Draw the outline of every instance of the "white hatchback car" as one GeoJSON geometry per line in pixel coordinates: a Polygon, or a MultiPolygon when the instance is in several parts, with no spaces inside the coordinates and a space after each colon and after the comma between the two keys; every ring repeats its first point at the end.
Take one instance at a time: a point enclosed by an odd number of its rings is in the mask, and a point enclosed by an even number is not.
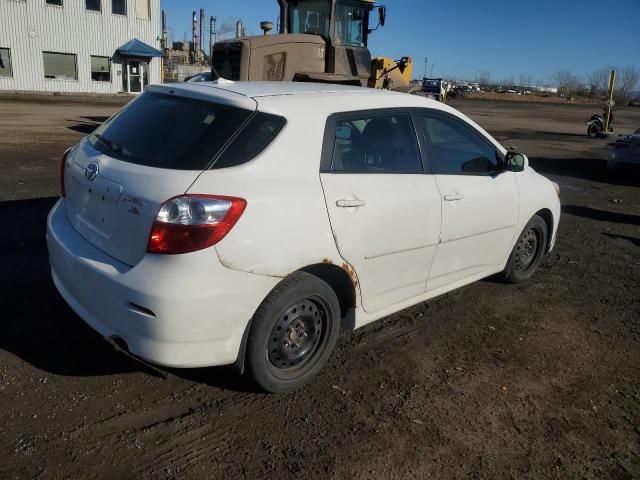
{"type": "Polygon", "coordinates": [[[524,155],[508,152],[473,121],[446,105],[417,96],[355,87],[301,83],[242,82],[225,84],[201,83],[152,86],[64,155],[61,165],[61,197],[48,216],[47,235],[53,281],[61,294],[78,315],[105,337],[117,338],[133,354],[155,364],[174,367],[193,367],[235,364],[266,391],[281,392],[295,390],[314,376],[328,360],[341,327],[355,328],[481,278],[500,272],[513,283],[530,279],[544,254],[553,246],[560,216],[559,187],[533,171],[524,155]]]}

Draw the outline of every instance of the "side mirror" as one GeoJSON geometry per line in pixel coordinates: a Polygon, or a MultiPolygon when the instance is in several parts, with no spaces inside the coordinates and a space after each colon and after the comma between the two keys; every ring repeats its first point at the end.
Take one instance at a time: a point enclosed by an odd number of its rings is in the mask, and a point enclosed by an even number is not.
{"type": "Polygon", "coordinates": [[[515,172],[521,172],[527,168],[529,164],[527,156],[521,153],[510,151],[505,155],[505,170],[515,172]]]}
{"type": "Polygon", "coordinates": [[[379,20],[379,24],[380,26],[384,26],[385,25],[386,15],[386,6],[381,6],[379,7],[378,8],[379,20]]]}

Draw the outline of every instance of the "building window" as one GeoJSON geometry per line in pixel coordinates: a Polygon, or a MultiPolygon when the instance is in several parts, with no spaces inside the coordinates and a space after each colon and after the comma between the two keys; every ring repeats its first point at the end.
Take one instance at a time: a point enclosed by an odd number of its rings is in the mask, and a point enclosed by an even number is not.
{"type": "Polygon", "coordinates": [[[12,69],[11,60],[10,49],[6,48],[0,48],[0,77],[12,77],[12,69]]]}
{"type": "Polygon", "coordinates": [[[137,0],[135,5],[136,9],[136,17],[139,19],[143,19],[147,20],[150,19],[150,0],[137,0]]]}
{"type": "Polygon", "coordinates": [[[126,7],[126,0],[112,0],[112,13],[114,14],[125,15],[127,14],[126,7]]]}
{"type": "Polygon", "coordinates": [[[109,82],[111,80],[110,75],[110,61],[109,57],[95,56],[90,56],[91,66],[91,76],[92,80],[97,81],[109,82]]]}
{"type": "Polygon", "coordinates": [[[77,80],[77,68],[76,55],[74,54],[47,52],[43,52],[44,68],[44,74],[45,78],[69,80],[77,80]]]}
{"type": "Polygon", "coordinates": [[[85,0],[86,11],[87,10],[100,12],[101,10],[101,0],[85,0]]]}
{"type": "Polygon", "coordinates": [[[49,5],[59,6],[62,7],[63,5],[63,0],[45,0],[45,3],[49,5]]]}

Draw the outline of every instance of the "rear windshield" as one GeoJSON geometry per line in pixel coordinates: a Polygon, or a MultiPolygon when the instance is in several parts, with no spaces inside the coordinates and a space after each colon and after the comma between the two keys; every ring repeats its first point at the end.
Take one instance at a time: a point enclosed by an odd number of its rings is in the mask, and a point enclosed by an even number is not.
{"type": "Polygon", "coordinates": [[[136,164],[161,168],[187,170],[202,170],[208,166],[217,154],[253,112],[249,110],[172,95],[146,92],[98,128],[89,138],[89,142],[102,153],[121,160],[136,164]]]}

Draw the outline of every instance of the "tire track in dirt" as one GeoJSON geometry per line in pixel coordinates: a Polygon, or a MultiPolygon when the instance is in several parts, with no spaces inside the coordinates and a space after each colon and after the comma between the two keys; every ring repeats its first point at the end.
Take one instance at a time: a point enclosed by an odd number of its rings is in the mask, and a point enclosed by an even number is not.
{"type": "MultiPolygon", "coordinates": [[[[195,425],[188,425],[183,432],[173,436],[170,441],[163,445],[162,450],[136,467],[134,471],[138,476],[143,477],[151,475],[158,469],[158,464],[169,465],[174,469],[180,470],[192,465],[209,453],[213,452],[217,455],[223,455],[229,444],[225,437],[232,434],[239,425],[246,423],[247,412],[256,415],[273,409],[277,405],[286,402],[286,397],[241,392],[233,394],[222,400],[202,405],[198,410],[189,415],[189,420],[195,420],[195,425]],[[218,414],[219,422],[211,422],[211,416],[216,414],[216,409],[218,414]],[[205,445],[197,446],[204,437],[207,441],[205,445]]],[[[151,429],[164,428],[163,424],[154,425],[151,429]]]]}

